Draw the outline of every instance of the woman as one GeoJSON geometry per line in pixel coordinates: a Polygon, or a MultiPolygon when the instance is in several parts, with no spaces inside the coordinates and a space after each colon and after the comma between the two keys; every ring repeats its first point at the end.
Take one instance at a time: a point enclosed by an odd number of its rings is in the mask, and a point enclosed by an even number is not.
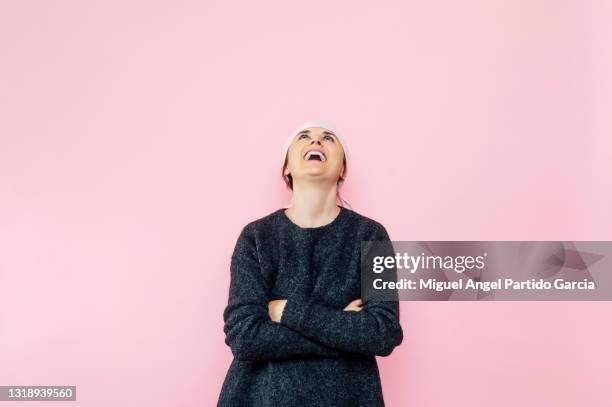
{"type": "Polygon", "coordinates": [[[248,224],[242,229],[232,256],[229,300],[224,312],[226,341],[234,356],[223,385],[217,406],[384,406],[382,388],[375,356],[387,356],[402,342],[403,334],[399,321],[399,307],[397,302],[361,301],[360,253],[361,241],[390,241],[387,230],[379,223],[335,202],[346,203],[338,191],[346,176],[349,155],[345,140],[333,126],[322,122],[306,122],[291,133],[283,149],[283,178],[292,192],[292,203],[248,224]]]}

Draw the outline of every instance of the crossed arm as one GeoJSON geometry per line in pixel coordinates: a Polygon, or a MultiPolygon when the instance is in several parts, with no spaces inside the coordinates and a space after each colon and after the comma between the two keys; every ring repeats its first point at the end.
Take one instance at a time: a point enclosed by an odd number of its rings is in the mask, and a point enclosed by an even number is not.
{"type": "MultiPolygon", "coordinates": [[[[245,227],[239,237],[231,260],[231,278],[228,304],[224,311],[224,323],[225,341],[236,358],[243,361],[269,361],[311,356],[337,357],[344,352],[386,356],[402,341],[403,335],[399,320],[399,305],[395,302],[362,302],[358,298],[342,309],[332,308],[309,296],[295,295],[286,299],[270,301],[267,283],[261,274],[253,237],[249,228],[245,227]]],[[[371,240],[386,240],[388,236],[384,228],[371,240]]]]}

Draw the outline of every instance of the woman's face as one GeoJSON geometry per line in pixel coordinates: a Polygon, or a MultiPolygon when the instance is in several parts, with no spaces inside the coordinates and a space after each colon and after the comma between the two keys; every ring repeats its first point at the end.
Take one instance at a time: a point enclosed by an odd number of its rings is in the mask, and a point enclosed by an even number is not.
{"type": "Polygon", "coordinates": [[[298,133],[294,138],[288,150],[288,160],[287,167],[284,172],[285,176],[291,174],[294,183],[299,180],[303,180],[317,178],[321,180],[328,180],[335,183],[342,174],[344,169],[343,166],[344,152],[341,143],[333,132],[324,128],[316,127],[310,127],[298,133]]]}

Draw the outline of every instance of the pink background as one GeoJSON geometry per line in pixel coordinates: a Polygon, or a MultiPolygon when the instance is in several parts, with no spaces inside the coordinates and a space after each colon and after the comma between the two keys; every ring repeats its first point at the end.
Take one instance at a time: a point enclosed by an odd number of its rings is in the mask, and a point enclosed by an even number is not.
{"type": "MultiPolygon", "coordinates": [[[[344,191],[355,210],[385,224],[393,240],[612,240],[612,74],[612,4],[608,1],[458,1],[396,2],[318,1],[1,1],[0,13],[0,385],[77,385],[78,401],[69,406],[214,406],[232,354],[224,342],[222,313],[227,301],[230,256],[241,226],[286,204],[290,198],[280,178],[280,150],[289,130],[304,120],[327,119],[345,132],[353,157],[344,191]]],[[[388,358],[379,358],[385,396],[389,406],[610,406],[612,395],[611,302],[401,303],[405,342],[388,358]]],[[[23,407],[40,403],[1,403],[23,407]]]]}

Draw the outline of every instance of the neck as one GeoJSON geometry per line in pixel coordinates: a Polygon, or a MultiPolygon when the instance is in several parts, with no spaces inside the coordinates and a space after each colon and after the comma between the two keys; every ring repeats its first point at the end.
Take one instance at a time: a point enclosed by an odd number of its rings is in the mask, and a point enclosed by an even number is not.
{"type": "Polygon", "coordinates": [[[293,205],[284,211],[292,221],[302,227],[318,227],[332,222],[339,213],[340,209],[336,204],[337,187],[335,183],[330,185],[318,183],[305,183],[299,182],[293,184],[293,205]]]}

